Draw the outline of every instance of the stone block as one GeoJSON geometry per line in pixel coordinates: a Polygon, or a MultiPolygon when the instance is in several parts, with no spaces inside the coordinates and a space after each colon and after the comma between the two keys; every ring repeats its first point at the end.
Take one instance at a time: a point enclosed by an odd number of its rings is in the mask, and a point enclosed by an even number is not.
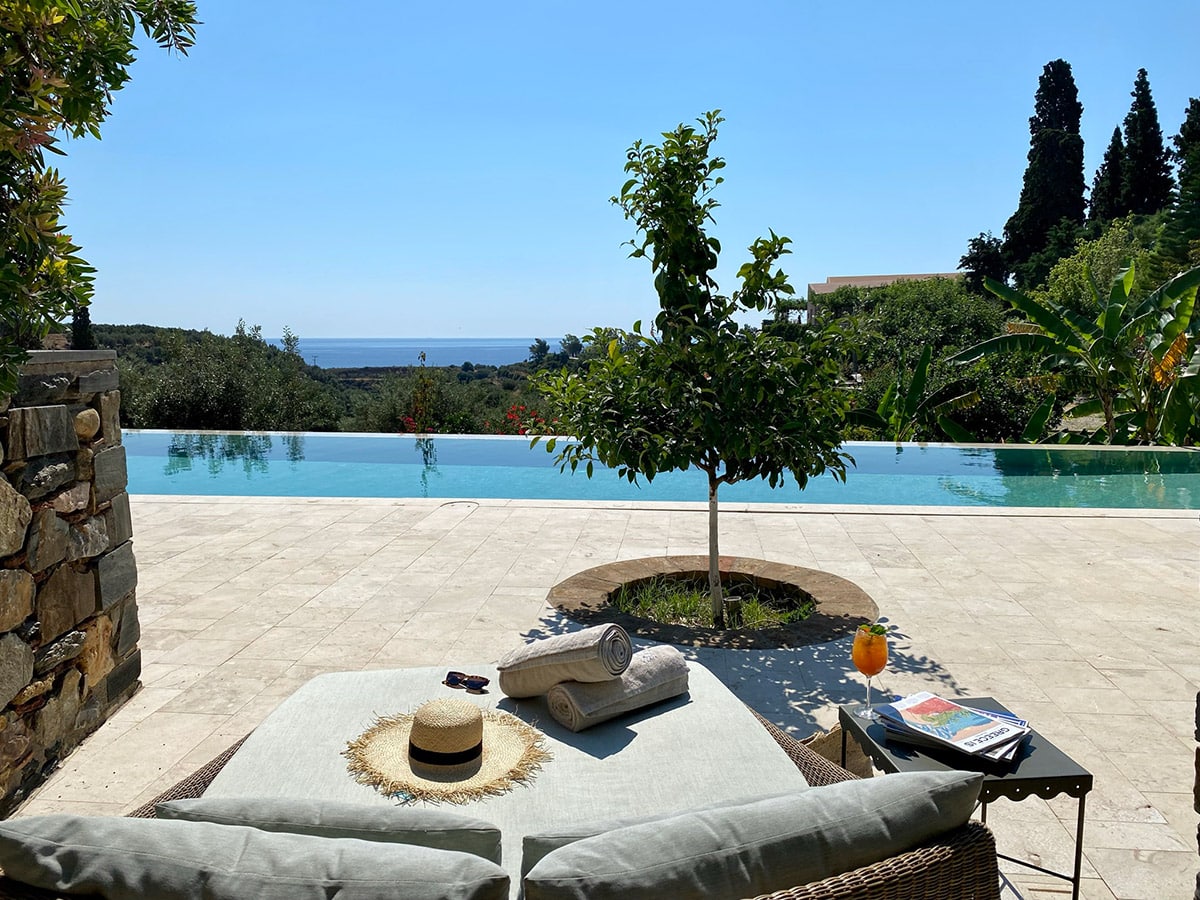
{"type": "Polygon", "coordinates": [[[109,549],[114,548],[130,540],[133,534],[130,509],[129,494],[122,492],[112,498],[110,507],[103,514],[109,539],[109,549]]]}
{"type": "Polygon", "coordinates": [[[20,719],[16,719],[9,722],[5,728],[0,732],[0,770],[9,769],[21,761],[28,753],[32,745],[27,727],[24,721],[20,719]]]}
{"type": "Polygon", "coordinates": [[[97,588],[93,573],[77,571],[69,565],[64,564],[59,566],[38,591],[35,606],[44,641],[51,641],[68,631],[94,614],[96,610],[97,588]]]}
{"type": "Polygon", "coordinates": [[[35,588],[32,576],[22,570],[1,570],[0,575],[0,632],[12,631],[24,622],[33,612],[33,608],[35,588]]]}
{"type": "Polygon", "coordinates": [[[71,737],[76,727],[76,720],[81,704],[81,696],[80,687],[82,679],[79,670],[71,669],[65,673],[61,686],[34,718],[35,739],[40,747],[49,748],[71,737]]]}
{"type": "Polygon", "coordinates": [[[41,677],[64,663],[76,658],[82,650],[86,636],[82,631],[72,631],[62,637],[39,652],[34,665],[34,674],[41,677]]]}
{"type": "Polygon", "coordinates": [[[85,448],[81,448],[76,455],[76,465],[77,479],[81,482],[90,483],[94,478],[94,453],[91,449],[85,448]]]}
{"type": "Polygon", "coordinates": [[[135,649],[140,638],[140,625],[135,595],[119,607],[119,614],[115,617],[117,632],[117,636],[115,652],[117,658],[124,658],[135,649]]]}
{"type": "Polygon", "coordinates": [[[94,499],[97,504],[104,503],[125,490],[127,483],[126,452],[122,445],[105,449],[94,455],[94,499]]]}
{"type": "Polygon", "coordinates": [[[57,455],[40,457],[34,460],[30,460],[21,473],[19,488],[22,494],[34,502],[52,493],[67,484],[76,480],[76,452],[68,455],[57,455]]]}
{"type": "Polygon", "coordinates": [[[127,697],[137,685],[141,670],[141,656],[140,650],[118,665],[110,674],[104,683],[107,695],[107,703],[111,705],[121,701],[127,697]]]}
{"type": "Polygon", "coordinates": [[[121,432],[119,412],[121,396],[120,391],[114,390],[102,394],[100,398],[101,435],[108,446],[116,446],[121,444],[121,432]]]}
{"type": "Polygon", "coordinates": [[[11,702],[14,707],[24,705],[35,699],[48,693],[54,686],[54,678],[44,678],[46,679],[35,680],[15,696],[11,702]]]}
{"type": "Polygon", "coordinates": [[[126,542],[108,553],[100,557],[96,567],[96,576],[97,592],[102,610],[107,610],[130,594],[136,586],[137,580],[136,564],[131,542],[126,542]]]}
{"type": "Polygon", "coordinates": [[[10,459],[23,459],[69,452],[73,454],[79,449],[79,441],[75,431],[73,418],[65,405],[36,406],[13,409],[9,415],[7,454],[10,459]]]}
{"type": "MultiPolygon", "coordinates": [[[[52,499],[51,504],[54,510],[62,515],[70,515],[88,508],[91,498],[91,485],[89,481],[83,480],[58,494],[52,499]]],[[[82,453],[91,451],[80,451],[82,453]]]]}
{"type": "Polygon", "coordinates": [[[35,659],[33,649],[16,635],[9,633],[0,638],[0,709],[5,706],[33,680],[35,659]]]}
{"type": "Polygon", "coordinates": [[[92,441],[99,431],[101,422],[99,413],[90,407],[81,410],[75,414],[73,423],[76,435],[80,442],[86,443],[92,441]]]}
{"type": "Polygon", "coordinates": [[[34,516],[26,548],[26,568],[35,573],[43,572],[66,558],[71,527],[56,512],[54,508],[40,509],[34,516]]]}
{"type": "Polygon", "coordinates": [[[77,664],[84,674],[89,691],[103,680],[115,667],[115,661],[112,644],[113,626],[111,619],[104,615],[98,615],[84,627],[85,639],[77,664]]]}
{"type": "Polygon", "coordinates": [[[98,556],[107,551],[109,546],[109,539],[104,518],[99,516],[90,518],[76,525],[71,527],[67,555],[69,562],[98,556]]]}
{"type": "Polygon", "coordinates": [[[72,384],[72,377],[60,372],[23,372],[19,375],[17,392],[15,396],[16,402],[25,405],[53,403],[65,399],[72,384]]]}
{"type": "Polygon", "coordinates": [[[28,500],[12,488],[6,479],[0,477],[0,556],[6,556],[19,552],[25,545],[27,530],[32,518],[32,511],[28,500]]]}
{"type": "Polygon", "coordinates": [[[119,374],[117,368],[114,366],[96,370],[80,375],[77,380],[75,390],[80,395],[99,393],[113,391],[119,386],[119,374]]]}

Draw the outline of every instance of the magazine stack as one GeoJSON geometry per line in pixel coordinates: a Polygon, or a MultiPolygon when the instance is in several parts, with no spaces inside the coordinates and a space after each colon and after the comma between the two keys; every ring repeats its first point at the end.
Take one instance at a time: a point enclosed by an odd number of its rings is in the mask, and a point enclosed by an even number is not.
{"type": "Polygon", "coordinates": [[[901,742],[936,748],[949,748],[988,760],[1007,761],[1014,757],[1022,741],[1031,731],[1026,721],[1010,714],[966,707],[927,692],[920,692],[888,704],[877,706],[876,710],[886,729],[888,738],[901,742]]]}

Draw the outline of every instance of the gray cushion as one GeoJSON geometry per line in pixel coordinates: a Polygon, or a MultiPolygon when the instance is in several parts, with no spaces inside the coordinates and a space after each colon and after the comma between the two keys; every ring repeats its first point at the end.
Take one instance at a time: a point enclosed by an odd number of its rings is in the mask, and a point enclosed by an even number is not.
{"type": "Polygon", "coordinates": [[[498,866],[471,854],[413,846],[268,832],[253,828],[201,822],[53,815],[0,821],[0,865],[11,878],[46,889],[79,893],[99,893],[111,900],[137,900],[154,897],[163,900],[291,900],[378,900],[400,897],[428,900],[503,900],[509,896],[509,876],[498,866]]]}
{"type": "Polygon", "coordinates": [[[259,797],[255,798],[201,798],[169,801],[155,805],[159,819],[173,819],[255,827],[266,831],[409,844],[439,849],[467,852],[499,864],[501,860],[501,836],[498,828],[484,820],[444,810],[394,806],[382,807],[344,802],[259,797]]]}
{"type": "Polygon", "coordinates": [[[975,806],[983,776],[976,773],[947,772],[898,774],[842,783],[746,804],[680,815],[622,828],[578,841],[550,852],[524,878],[525,900],[577,900],[689,898],[735,898],[755,896],[805,884],[887,858],[965,822],[975,806]]]}
{"type": "MultiPolygon", "coordinates": [[[[648,814],[599,821],[589,820],[569,823],[553,829],[525,835],[522,843],[521,874],[522,879],[543,858],[555,850],[580,840],[625,827],[652,822],[659,822],[666,818],[663,814],[648,814]]],[[[760,796],[748,796],[735,800],[727,800],[706,804],[699,804],[671,814],[673,816],[713,809],[744,805],[748,803],[794,794],[811,788],[806,786],[786,792],[767,793],[760,796]]]]}

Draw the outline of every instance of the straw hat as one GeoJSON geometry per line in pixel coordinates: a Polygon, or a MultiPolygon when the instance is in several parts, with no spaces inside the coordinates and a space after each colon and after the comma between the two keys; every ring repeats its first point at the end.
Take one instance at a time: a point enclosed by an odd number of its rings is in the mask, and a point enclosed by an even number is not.
{"type": "Polygon", "coordinates": [[[460,803],[505,793],[517,783],[527,782],[550,756],[544,748],[544,736],[530,725],[510,715],[492,710],[482,710],[471,701],[446,697],[423,704],[413,713],[383,718],[348,745],[343,754],[349,758],[349,771],[358,782],[405,800],[460,803]]]}

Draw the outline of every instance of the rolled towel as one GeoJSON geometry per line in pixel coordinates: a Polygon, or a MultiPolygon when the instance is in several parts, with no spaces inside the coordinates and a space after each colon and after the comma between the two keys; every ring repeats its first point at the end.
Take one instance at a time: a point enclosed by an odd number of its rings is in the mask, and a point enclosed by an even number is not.
{"type": "Polygon", "coordinates": [[[546,696],[551,717],[572,731],[577,732],[620,715],[685,693],[688,689],[688,668],[685,658],[674,646],[658,645],[633,654],[628,668],[618,679],[597,683],[563,682],[551,688],[546,696]]]}
{"type": "Polygon", "coordinates": [[[536,641],[513,650],[498,662],[499,686],[506,695],[516,698],[544,695],[554,685],[564,681],[597,682],[614,679],[628,668],[632,652],[630,638],[623,628],[616,624],[594,626],[578,632],[564,634],[536,641]]]}

